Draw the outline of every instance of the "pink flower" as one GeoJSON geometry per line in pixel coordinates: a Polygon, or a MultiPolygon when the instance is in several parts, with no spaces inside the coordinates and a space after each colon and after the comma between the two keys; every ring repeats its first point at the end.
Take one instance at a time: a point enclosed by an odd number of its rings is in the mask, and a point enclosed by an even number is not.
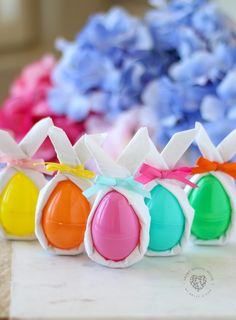
{"type": "Polygon", "coordinates": [[[39,99],[44,97],[48,90],[51,86],[51,74],[56,64],[55,58],[51,55],[46,55],[38,61],[32,63],[24,68],[21,74],[14,82],[10,90],[11,95],[16,96],[21,96],[23,91],[25,95],[33,95],[35,99],[39,99]]]}
{"type": "Polygon", "coordinates": [[[17,79],[13,83],[10,89],[10,93],[8,97],[5,101],[0,111],[0,127],[11,131],[17,141],[21,140],[34,123],[44,116],[50,113],[47,103],[47,95],[48,91],[51,86],[51,73],[56,63],[56,62],[53,56],[45,56],[40,60],[31,64],[23,69],[23,70],[17,79]]]}
{"type": "MultiPolygon", "coordinates": [[[[51,110],[47,98],[49,89],[52,87],[51,74],[56,64],[55,58],[48,54],[41,59],[25,67],[19,76],[11,86],[9,96],[4,102],[2,107],[0,110],[0,128],[10,131],[18,143],[35,123],[44,117],[49,116],[53,119],[54,124],[64,129],[73,144],[77,139],[85,130],[83,122],[79,123],[67,118],[68,117],[55,115],[51,110]]],[[[43,158],[46,160],[50,160],[55,158],[55,152],[48,138],[37,153],[37,157],[43,158]]]]}

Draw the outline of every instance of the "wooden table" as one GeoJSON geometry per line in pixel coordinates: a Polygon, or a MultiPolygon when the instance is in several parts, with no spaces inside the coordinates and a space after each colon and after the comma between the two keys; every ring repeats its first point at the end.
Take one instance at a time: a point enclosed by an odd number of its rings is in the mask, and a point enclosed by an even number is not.
{"type": "Polygon", "coordinates": [[[189,245],[184,254],[176,257],[156,258],[145,257],[142,261],[134,266],[124,270],[109,269],[98,265],[91,261],[84,255],[73,257],[52,256],[43,250],[36,241],[30,242],[12,242],[0,241],[0,318],[27,319],[117,319],[202,319],[236,319],[236,240],[223,247],[196,247],[189,245]]]}

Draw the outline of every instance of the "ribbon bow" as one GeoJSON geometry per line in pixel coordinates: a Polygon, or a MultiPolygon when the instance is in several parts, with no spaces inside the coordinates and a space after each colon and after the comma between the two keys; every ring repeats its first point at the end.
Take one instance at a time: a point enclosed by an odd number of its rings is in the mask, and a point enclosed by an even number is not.
{"type": "Polygon", "coordinates": [[[197,167],[192,168],[192,174],[205,173],[212,171],[221,171],[229,175],[235,179],[236,179],[236,164],[235,162],[229,163],[230,162],[219,163],[215,161],[211,161],[203,157],[200,157],[197,161],[197,167]]]}
{"type": "Polygon", "coordinates": [[[124,178],[116,178],[101,176],[97,176],[95,180],[95,185],[83,192],[84,196],[88,198],[90,197],[99,191],[104,189],[108,187],[117,187],[126,189],[140,194],[145,197],[149,197],[149,193],[143,189],[141,184],[135,181],[133,176],[131,176],[124,178]]]}
{"type": "Polygon", "coordinates": [[[47,170],[46,169],[44,162],[42,159],[34,159],[28,158],[22,159],[18,159],[5,155],[1,156],[0,157],[0,163],[6,164],[8,168],[9,167],[19,167],[32,170],[45,174],[49,174],[47,170]]]}
{"type": "Polygon", "coordinates": [[[64,173],[72,174],[73,175],[81,178],[90,179],[94,177],[95,175],[95,173],[91,171],[87,170],[84,169],[84,165],[82,164],[75,167],[70,166],[65,164],[49,162],[45,162],[47,171],[58,171],[64,173]]]}
{"type": "Polygon", "coordinates": [[[192,168],[186,167],[182,167],[174,169],[162,170],[149,165],[144,163],[139,170],[140,175],[134,179],[142,184],[146,184],[156,179],[158,179],[162,180],[167,179],[176,180],[184,183],[194,188],[198,186],[196,185],[187,179],[185,178],[192,173],[192,168]]]}

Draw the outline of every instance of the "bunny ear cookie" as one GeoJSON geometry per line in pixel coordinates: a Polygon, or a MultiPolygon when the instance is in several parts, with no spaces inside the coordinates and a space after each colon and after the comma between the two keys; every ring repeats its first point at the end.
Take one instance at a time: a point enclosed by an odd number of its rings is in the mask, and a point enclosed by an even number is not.
{"type": "Polygon", "coordinates": [[[51,118],[45,118],[37,123],[27,134],[20,144],[17,144],[11,136],[5,131],[0,130],[0,162],[5,163],[5,167],[1,170],[0,177],[0,233],[5,239],[30,240],[35,238],[34,234],[35,222],[35,210],[39,192],[42,187],[46,184],[46,180],[43,174],[45,171],[43,164],[43,159],[33,159],[32,157],[47,137],[48,130],[53,124],[51,118]]]}
{"type": "Polygon", "coordinates": [[[167,256],[179,254],[181,252],[188,240],[193,217],[193,210],[189,203],[183,188],[184,183],[193,186],[187,178],[191,173],[191,168],[177,166],[176,164],[193,141],[198,131],[198,127],[175,134],[160,154],[149,137],[150,151],[145,160],[145,163],[139,168],[139,174],[135,179],[144,184],[146,189],[150,191],[151,197],[145,200],[148,207],[151,219],[150,232],[150,239],[147,252],[146,254],[150,256],[167,256]]]}
{"type": "Polygon", "coordinates": [[[134,176],[138,167],[140,166],[149,150],[147,129],[141,128],[123,151],[120,157],[115,161],[101,148],[95,145],[88,135],[86,141],[87,146],[94,158],[102,175],[96,177],[95,186],[83,193],[88,197],[95,193],[96,199],[91,210],[87,223],[85,235],[85,248],[88,255],[92,260],[107,267],[118,268],[123,268],[128,267],[142,259],[146,251],[149,239],[149,226],[150,220],[147,208],[144,202],[144,197],[147,193],[142,189],[142,185],[134,181],[134,176]]]}
{"type": "Polygon", "coordinates": [[[229,238],[234,228],[235,224],[236,196],[234,178],[236,178],[236,164],[227,162],[236,154],[236,130],[232,131],[216,148],[212,143],[206,131],[202,125],[198,124],[200,129],[196,139],[197,144],[202,155],[197,161],[196,166],[193,170],[195,174],[191,180],[198,185],[199,189],[191,190],[186,186],[186,190],[191,204],[195,210],[195,214],[191,232],[193,241],[198,244],[204,245],[220,245],[225,243],[229,238]]]}
{"type": "MultiPolygon", "coordinates": [[[[77,255],[84,251],[84,233],[88,216],[93,202],[93,197],[89,200],[83,195],[83,191],[93,186],[91,179],[96,175],[91,171],[85,169],[83,161],[89,160],[90,154],[84,143],[84,136],[81,137],[73,147],[63,129],[52,127],[49,131],[49,137],[55,149],[59,163],[47,163],[47,169],[57,172],[53,179],[49,181],[45,187],[41,190],[36,211],[36,234],[39,241],[43,248],[51,253],[61,255],[77,255]]],[[[101,143],[105,137],[104,135],[94,135],[90,138],[101,143]]]]}

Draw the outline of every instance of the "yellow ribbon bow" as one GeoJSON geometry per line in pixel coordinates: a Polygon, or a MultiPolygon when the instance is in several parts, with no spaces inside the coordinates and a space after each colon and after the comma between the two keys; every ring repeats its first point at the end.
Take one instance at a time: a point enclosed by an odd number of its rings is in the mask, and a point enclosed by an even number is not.
{"type": "Polygon", "coordinates": [[[65,164],[49,162],[46,162],[46,169],[49,171],[59,171],[59,172],[71,174],[78,177],[83,178],[90,179],[95,177],[95,173],[92,171],[84,169],[84,165],[83,164],[73,167],[65,164]]]}

